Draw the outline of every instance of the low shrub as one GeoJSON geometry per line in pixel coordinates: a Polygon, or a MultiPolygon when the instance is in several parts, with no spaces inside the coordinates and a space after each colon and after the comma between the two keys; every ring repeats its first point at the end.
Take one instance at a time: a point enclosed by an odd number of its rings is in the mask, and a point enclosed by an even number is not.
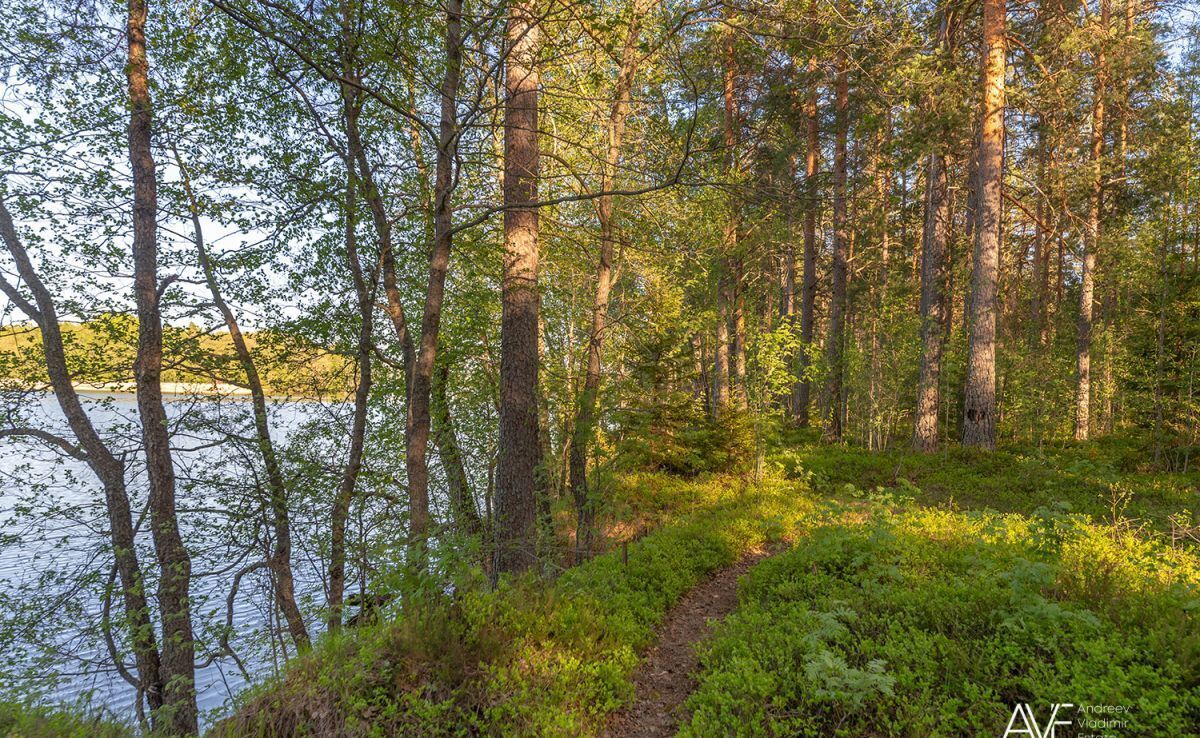
{"type": "Polygon", "coordinates": [[[704,409],[695,403],[656,407],[645,411],[625,410],[616,414],[616,422],[620,429],[615,449],[617,467],[627,470],[651,470],[686,476],[720,472],[734,473],[746,470],[753,461],[755,452],[754,421],[748,413],[729,411],[718,421],[712,420],[704,409]]]}
{"type": "Polygon", "coordinates": [[[53,708],[25,703],[11,702],[0,702],[0,738],[132,738],[135,734],[133,730],[104,714],[61,707],[53,708]]]}
{"type": "MultiPolygon", "coordinates": [[[[1125,706],[1119,736],[1200,736],[1200,558],[1135,536],[1061,517],[1055,519],[928,509],[900,512],[874,506],[861,525],[833,524],[814,530],[799,547],[761,563],[744,579],[739,609],[723,623],[703,655],[700,685],[687,703],[692,715],[681,736],[1001,736],[1018,702],[1031,705],[1043,721],[1052,704],[1125,706]]],[[[1065,709],[1061,716],[1083,731],[1088,715],[1065,709]]]]}
{"type": "Polygon", "coordinates": [[[898,493],[926,505],[946,505],[1011,512],[1030,512],[1039,508],[1087,514],[1098,520],[1111,520],[1114,516],[1145,521],[1160,530],[1169,529],[1170,519],[1182,509],[1200,510],[1200,473],[1150,473],[1139,468],[1137,447],[1111,439],[1105,443],[1073,444],[1061,449],[1004,449],[993,452],[956,448],[929,455],[898,449],[878,453],[850,447],[790,446],[772,454],[774,465],[786,476],[811,483],[814,491],[828,495],[865,497],[883,492],[898,493]]]}
{"type": "MultiPolygon", "coordinates": [[[[712,572],[735,561],[747,551],[790,534],[814,506],[798,485],[776,482],[750,488],[737,478],[710,478],[695,488],[696,509],[629,545],[627,564],[617,550],[569,570],[551,584],[529,576],[503,582],[499,590],[474,589],[408,606],[398,618],[352,632],[326,637],[310,653],[295,659],[281,679],[260,688],[235,715],[212,730],[214,736],[518,736],[583,736],[598,733],[607,714],[632,698],[630,676],[655,627],[672,604],[712,572]]],[[[683,497],[682,489],[673,487],[671,494],[683,497]]]]}

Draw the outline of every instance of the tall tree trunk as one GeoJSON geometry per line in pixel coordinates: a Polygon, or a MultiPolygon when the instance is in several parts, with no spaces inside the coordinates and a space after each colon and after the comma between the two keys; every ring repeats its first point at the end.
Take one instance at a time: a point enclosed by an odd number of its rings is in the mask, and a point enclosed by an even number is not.
{"type": "MultiPolygon", "coordinates": [[[[360,95],[357,65],[357,42],[352,25],[350,4],[342,0],[342,73],[352,91],[343,90],[343,95],[352,93],[353,110],[346,107],[348,103],[343,101],[347,145],[345,166],[359,186],[359,191],[368,205],[379,248],[379,263],[385,298],[385,310],[400,346],[402,371],[404,376],[406,395],[411,390],[416,359],[416,349],[399,289],[391,220],[388,215],[383,193],[377,183],[368,152],[361,136],[358,108],[360,95]]],[[[436,205],[429,195],[430,191],[428,172],[421,147],[420,130],[414,126],[410,134],[411,148],[416,164],[418,188],[424,213],[430,212],[436,205]]],[[[432,217],[425,217],[425,237],[432,236],[432,217]]],[[[406,422],[406,434],[410,431],[406,422]]]]}
{"type": "Polygon", "coordinates": [[[462,0],[448,0],[446,8],[446,68],[441,87],[439,134],[434,183],[434,242],[431,254],[418,352],[408,391],[406,446],[407,479],[409,491],[410,541],[416,551],[422,548],[429,529],[429,482],[427,457],[431,424],[430,403],[442,307],[452,245],[452,197],[458,131],[456,104],[460,81],[462,0]]]}
{"type": "Polygon", "coordinates": [[[1001,230],[1006,52],[1005,40],[1006,20],[1005,0],[983,0],[983,29],[985,53],[983,60],[983,109],[978,154],[978,187],[975,249],[972,269],[967,376],[964,400],[963,445],[994,449],[996,442],[996,375],[995,371],[997,290],[1001,230]]]}
{"type": "Polygon", "coordinates": [[[823,436],[827,441],[841,442],[844,434],[843,419],[843,367],[849,250],[851,246],[847,215],[847,148],[849,123],[848,108],[848,62],[843,51],[838,53],[835,77],[835,111],[836,121],[833,172],[833,211],[834,243],[829,329],[826,350],[828,374],[825,391],[826,403],[823,436]]]}
{"type": "MultiPolygon", "coordinates": [[[[1063,106],[1067,103],[1057,88],[1056,76],[1065,66],[1062,52],[1056,51],[1045,58],[1043,84],[1049,87],[1050,99],[1045,109],[1038,111],[1035,172],[1038,192],[1035,245],[1040,251],[1040,259],[1035,259],[1033,294],[1029,337],[1032,344],[1050,345],[1057,321],[1052,319],[1061,309],[1063,282],[1063,251],[1062,218],[1066,212],[1068,189],[1063,183],[1062,128],[1067,115],[1063,106]],[[1051,289],[1051,266],[1054,261],[1057,243],[1057,276],[1055,289],[1051,289]]],[[[1040,48],[1057,50],[1062,48],[1067,35],[1074,32],[1075,21],[1062,0],[1040,0],[1041,29],[1037,38],[1040,48]]],[[[1047,352],[1041,351],[1034,357],[1039,365],[1047,359],[1047,352]]]]}
{"type": "MultiPolygon", "coordinates": [[[[1129,126],[1132,109],[1132,97],[1134,93],[1134,79],[1130,76],[1124,80],[1123,90],[1124,100],[1119,106],[1118,116],[1117,149],[1123,184],[1124,189],[1131,189],[1129,184],[1125,179],[1127,168],[1127,152],[1129,136],[1129,126]]],[[[1123,16],[1124,24],[1124,41],[1127,45],[1134,37],[1137,8],[1137,0],[1125,0],[1123,16]]]]}
{"type": "Polygon", "coordinates": [[[731,318],[732,299],[730,295],[729,258],[723,257],[718,261],[717,300],[717,315],[714,351],[714,366],[712,386],[712,417],[717,420],[724,415],[730,404],[730,345],[729,326],[731,318]]]}
{"type": "Polygon", "coordinates": [[[805,107],[806,129],[806,160],[805,179],[806,197],[803,229],[804,233],[803,274],[801,293],[801,331],[802,353],[798,369],[800,376],[795,388],[794,408],[796,424],[801,427],[808,427],[810,420],[811,392],[812,383],[809,376],[814,328],[814,317],[817,283],[816,267],[817,255],[816,223],[819,204],[818,176],[819,170],[820,144],[818,108],[819,85],[817,60],[815,53],[808,61],[809,91],[805,107]]]}
{"type": "Polygon", "coordinates": [[[10,212],[0,199],[0,235],[13,258],[19,276],[34,297],[34,304],[27,303],[17,290],[0,275],[0,290],[38,326],[47,373],[54,396],[83,454],[83,458],[102,483],[109,526],[109,538],[120,582],[122,599],[137,671],[134,681],[150,707],[152,728],[166,728],[158,719],[164,695],[158,646],[145,591],[145,582],[136,552],[134,527],[125,480],[125,464],[106,445],[94,427],[77,393],[67,364],[60,324],[53,298],[38,274],[17,234],[10,212]]]}
{"type": "MultiPolygon", "coordinates": [[[[789,159],[786,190],[786,208],[785,243],[780,273],[779,313],[780,323],[788,332],[794,334],[798,324],[797,305],[797,253],[795,231],[795,214],[799,199],[796,190],[797,158],[794,154],[789,159]]],[[[796,396],[798,388],[798,375],[793,380],[789,395],[781,399],[781,405],[786,417],[794,422],[796,415],[796,396]]],[[[792,357],[793,369],[798,371],[802,357],[798,354],[792,357]]]]}
{"type": "MultiPolygon", "coordinates": [[[[937,451],[939,440],[939,415],[941,404],[941,373],[944,344],[948,334],[949,318],[948,251],[953,223],[953,205],[948,180],[949,159],[946,153],[946,140],[950,132],[939,128],[939,138],[926,160],[926,185],[924,222],[922,239],[920,281],[920,308],[922,351],[914,426],[913,445],[916,450],[927,453],[937,451]]],[[[948,62],[953,58],[958,24],[957,15],[947,8],[941,18],[938,41],[939,51],[948,62]]],[[[931,110],[937,101],[930,97],[925,101],[931,110]]]]}
{"type": "Polygon", "coordinates": [[[198,731],[198,714],[195,689],[195,659],[189,595],[191,561],[179,530],[175,494],[175,480],[167,418],[162,398],[161,379],[163,352],[159,286],[157,276],[157,193],[155,167],[151,146],[153,112],[149,86],[149,72],[145,35],[147,4],[145,0],[128,1],[128,60],[126,71],[131,109],[128,143],[133,179],[133,236],[134,288],[139,330],[135,369],[137,401],[147,468],[152,536],[161,573],[158,590],[162,628],[161,674],[164,688],[163,707],[168,717],[170,731],[190,736],[198,731]]]}
{"type": "MultiPolygon", "coordinates": [[[[1046,310],[1049,284],[1050,239],[1054,236],[1045,226],[1047,212],[1045,196],[1039,193],[1036,209],[1030,314],[1030,328],[1028,335],[1031,346],[1044,344],[1048,339],[1046,310]]],[[[1038,120],[1035,149],[1037,186],[1044,192],[1048,186],[1047,175],[1048,144],[1046,127],[1050,125],[1050,116],[1041,113],[1038,120]]]]}
{"type": "MultiPolygon", "coordinates": [[[[538,444],[539,448],[535,482],[535,510],[537,530],[538,556],[545,554],[544,546],[552,541],[553,533],[552,502],[556,494],[554,469],[557,462],[553,450],[553,441],[551,429],[549,392],[543,379],[545,374],[539,376],[537,400],[538,444]]],[[[538,368],[547,365],[546,350],[546,323],[544,314],[538,313],[538,368]]],[[[565,360],[564,373],[569,383],[571,357],[575,352],[569,343],[567,350],[563,352],[565,360]]],[[[563,438],[563,444],[569,447],[569,439],[563,438]]]]}
{"type": "Polygon", "coordinates": [[[391,223],[388,217],[382,194],[376,184],[374,172],[360,137],[356,116],[346,121],[349,151],[354,152],[347,164],[348,168],[357,168],[356,180],[369,207],[380,250],[380,265],[385,297],[385,310],[401,349],[401,367],[404,374],[406,393],[413,383],[412,376],[416,362],[416,351],[399,290],[391,223]]]}
{"type": "Polygon", "coordinates": [[[457,530],[467,535],[475,535],[482,531],[482,524],[464,464],[462,451],[458,441],[447,392],[450,365],[443,358],[437,362],[432,390],[432,434],[446,478],[452,519],[457,530]]]}
{"type": "Polygon", "coordinates": [[[536,67],[539,27],[533,0],[515,0],[510,4],[506,32],[508,45],[504,131],[504,265],[502,303],[499,455],[496,484],[496,572],[519,572],[532,566],[536,559],[534,550],[536,469],[540,458],[538,415],[538,247],[539,219],[537,207],[539,166],[538,123],[539,74],[536,67]]]}
{"type": "Polygon", "coordinates": [[[745,290],[745,273],[744,260],[740,257],[735,259],[736,269],[734,278],[735,292],[733,305],[732,368],[733,375],[732,384],[733,389],[732,393],[736,407],[744,412],[748,408],[747,365],[747,340],[745,290]]]}
{"type": "MultiPolygon", "coordinates": [[[[349,81],[341,85],[342,104],[348,143],[345,159],[347,178],[344,205],[344,240],[346,263],[355,293],[359,327],[355,350],[356,383],[347,458],[331,510],[330,558],[328,576],[328,629],[334,632],[341,627],[346,575],[346,531],[363,459],[369,398],[372,384],[372,353],[374,346],[374,285],[369,283],[359,255],[357,242],[358,196],[360,190],[365,193],[380,237],[380,249],[385,281],[388,270],[386,263],[390,249],[390,231],[379,192],[369,179],[370,172],[365,151],[358,134],[358,122],[361,109],[361,91],[349,81]]],[[[343,45],[342,72],[347,81],[356,79],[355,59],[357,46],[352,28],[351,7],[344,1],[341,5],[343,45]]],[[[406,349],[405,372],[411,374],[411,363],[406,349]]],[[[396,325],[397,332],[407,335],[406,326],[396,325]]],[[[367,595],[364,591],[359,594],[365,604],[367,595]]],[[[389,303],[389,314],[396,319],[389,303]]]]}
{"type": "Polygon", "coordinates": [[[891,112],[889,108],[885,113],[883,121],[884,125],[874,148],[872,168],[876,186],[876,194],[879,204],[876,212],[879,231],[879,265],[878,282],[871,288],[875,292],[870,319],[870,369],[868,399],[867,445],[871,450],[882,447],[887,426],[881,396],[883,381],[883,353],[887,343],[886,331],[882,336],[879,324],[888,306],[890,247],[889,219],[892,182],[892,173],[887,163],[887,147],[890,141],[891,112]]]}
{"type": "Polygon", "coordinates": [[[586,467],[590,448],[595,435],[596,409],[601,382],[602,350],[612,283],[616,230],[613,195],[609,194],[615,187],[625,128],[631,105],[632,88],[640,59],[641,22],[650,5],[650,0],[634,0],[631,4],[629,25],[620,58],[618,74],[607,126],[607,145],[600,183],[601,194],[597,202],[597,215],[600,227],[600,249],[587,350],[587,361],[583,388],[580,396],[570,444],[569,465],[569,484],[575,505],[577,521],[575,558],[578,562],[584,553],[591,551],[593,535],[593,505],[587,485],[586,467]]]}
{"type": "Polygon", "coordinates": [[[692,334],[691,341],[693,365],[693,399],[700,403],[701,407],[708,408],[711,400],[711,393],[705,370],[707,364],[706,347],[701,333],[697,332],[692,334]]]}
{"type": "Polygon", "coordinates": [[[228,331],[250,392],[256,435],[256,443],[263,462],[269,488],[268,502],[275,542],[268,561],[276,601],[283,615],[293,642],[300,649],[306,648],[310,641],[304,621],[296,600],[291,557],[291,535],[287,488],[270,433],[265,391],[253,357],[235,315],[223,295],[205,245],[198,204],[193,191],[188,170],[176,151],[176,163],[179,170],[192,222],[198,261],[214,304],[220,313],[228,331]]]}
{"type": "MultiPolygon", "coordinates": [[[[1110,334],[1106,346],[1105,377],[1106,395],[1106,430],[1109,434],[1115,431],[1117,416],[1121,413],[1122,405],[1119,395],[1119,387],[1114,377],[1114,369],[1117,348],[1120,344],[1116,333],[1120,325],[1116,312],[1120,301],[1119,280],[1113,279],[1108,292],[1108,299],[1112,309],[1106,312],[1106,329],[1110,334]]],[[[1129,126],[1132,110],[1132,96],[1134,92],[1134,81],[1130,75],[1122,82],[1123,98],[1118,107],[1118,127],[1116,139],[1117,159],[1120,168],[1119,175],[1122,194],[1127,196],[1134,192],[1128,178],[1128,160],[1129,126]]],[[[1134,36],[1137,7],[1134,0],[1126,0],[1123,13],[1124,43],[1128,45],[1134,36]]],[[[1200,220],[1197,224],[1196,255],[1200,257],[1200,220]]],[[[1129,234],[1125,232],[1124,237],[1129,239],[1129,234]]],[[[1195,264],[1200,267],[1199,257],[1195,264]]]]}
{"type": "Polygon", "coordinates": [[[1092,107],[1091,156],[1091,175],[1089,205],[1081,263],[1080,286],[1080,299],[1077,336],[1075,416],[1074,436],[1076,440],[1088,440],[1090,427],[1091,385],[1091,350],[1093,327],[1094,295],[1094,278],[1097,252],[1101,239],[1103,192],[1103,164],[1106,82],[1107,73],[1103,45],[1106,41],[1109,28],[1109,0],[1100,0],[1100,18],[1101,30],[1094,55],[1094,86],[1092,107]]]}
{"type": "MultiPolygon", "coordinates": [[[[345,244],[347,267],[351,274],[356,297],[359,328],[356,346],[356,360],[357,380],[352,413],[349,449],[341,480],[332,506],[328,605],[328,626],[331,631],[341,627],[346,575],[346,548],[345,535],[364,452],[368,403],[372,382],[373,312],[373,291],[367,282],[357,248],[357,192],[360,186],[351,164],[349,168],[345,198],[345,244]]],[[[357,91],[343,86],[344,103],[348,118],[357,116],[357,91]]],[[[354,161],[352,151],[348,161],[354,161]]]]}
{"type": "Polygon", "coordinates": [[[1166,196],[1162,216],[1162,229],[1158,257],[1160,268],[1160,290],[1156,314],[1156,333],[1153,392],[1154,432],[1155,442],[1153,460],[1154,468],[1161,469],[1161,465],[1165,438],[1165,352],[1167,313],[1171,295],[1171,274],[1169,268],[1170,244],[1172,236],[1171,228],[1172,195],[1169,191],[1166,196]]]}
{"type": "Polygon", "coordinates": [[[939,150],[930,154],[927,161],[927,185],[925,221],[922,248],[920,316],[921,325],[922,352],[913,445],[917,450],[926,453],[936,451],[938,446],[938,414],[940,403],[940,383],[944,333],[944,311],[946,307],[944,257],[950,234],[952,213],[947,178],[947,162],[945,154],[939,150]]]}
{"type": "Polygon", "coordinates": [[[779,305],[779,315],[782,324],[791,328],[796,319],[797,265],[794,231],[795,233],[794,216],[798,201],[795,185],[797,170],[796,156],[791,156],[788,163],[786,193],[786,241],[781,259],[779,305]]]}
{"type": "MultiPolygon", "coordinates": [[[[747,403],[746,386],[746,351],[743,259],[738,252],[741,226],[739,193],[730,192],[727,204],[727,213],[723,231],[723,249],[727,270],[726,274],[727,306],[731,313],[733,331],[730,352],[730,393],[733,404],[744,411],[747,403]]],[[[739,112],[737,94],[737,66],[733,30],[730,18],[731,10],[726,6],[726,26],[723,36],[723,143],[725,151],[725,173],[727,181],[732,183],[738,172],[739,112]]]]}

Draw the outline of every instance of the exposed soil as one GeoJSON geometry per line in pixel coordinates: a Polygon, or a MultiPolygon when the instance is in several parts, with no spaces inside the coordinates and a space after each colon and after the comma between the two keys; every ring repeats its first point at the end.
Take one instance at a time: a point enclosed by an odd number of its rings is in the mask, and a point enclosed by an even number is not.
{"type": "Polygon", "coordinates": [[[610,720],[605,735],[609,738],[657,738],[675,735],[681,719],[683,704],[696,685],[694,673],[698,664],[697,646],[709,635],[710,622],[721,619],[734,610],[737,604],[737,584],[740,577],[769,554],[765,551],[755,551],[742,558],[739,562],[718,572],[710,579],[691,590],[670,610],[658,629],[656,641],[632,677],[637,691],[634,702],[610,720]]]}

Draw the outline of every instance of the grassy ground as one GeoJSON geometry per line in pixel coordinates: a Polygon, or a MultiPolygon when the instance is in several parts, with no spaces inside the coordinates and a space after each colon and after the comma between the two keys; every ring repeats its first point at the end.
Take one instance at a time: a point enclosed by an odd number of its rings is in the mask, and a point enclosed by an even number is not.
{"type": "Polygon", "coordinates": [[[0,736],[8,738],[128,738],[132,733],[129,728],[106,717],[98,715],[89,717],[82,711],[77,712],[60,709],[55,709],[20,703],[0,702],[0,736]]]}
{"type": "Polygon", "coordinates": [[[632,509],[676,510],[673,522],[629,544],[627,564],[618,550],[598,557],[563,574],[549,586],[529,579],[507,583],[498,593],[474,588],[453,599],[436,598],[378,625],[323,640],[313,652],[296,660],[282,679],[259,690],[236,715],[212,732],[221,736],[346,735],[363,736],[576,736],[597,734],[607,714],[632,698],[631,676],[639,650],[650,642],[655,625],[682,595],[713,572],[736,561],[744,552],[790,535],[815,507],[798,484],[781,481],[750,487],[741,477],[723,476],[688,482],[661,475],[640,475],[634,493],[629,486],[619,494],[632,509]]]}
{"type": "Polygon", "coordinates": [[[683,736],[1000,736],[1017,703],[1028,703],[1045,712],[1055,703],[1128,707],[1124,728],[1112,735],[1183,736],[1200,734],[1200,633],[1196,620],[1200,563],[1195,555],[1153,545],[1135,535],[1058,519],[912,508],[899,513],[873,505],[868,519],[857,525],[830,520],[792,550],[759,565],[743,584],[739,609],[725,621],[703,657],[701,686],[688,703],[693,716],[683,736]]]}
{"type": "MultiPolygon", "coordinates": [[[[762,486],[730,474],[688,479],[650,472],[616,477],[605,527],[616,536],[650,531],[629,544],[627,564],[617,549],[549,581],[522,578],[491,592],[479,582],[464,581],[456,596],[417,597],[376,624],[322,639],[312,652],[295,660],[282,677],[247,694],[235,715],[211,731],[216,736],[585,736],[598,734],[606,716],[632,698],[631,673],[664,614],[687,590],[757,546],[789,537],[796,545],[755,568],[744,584],[741,605],[707,648],[684,736],[1001,736],[1015,704],[1028,701],[1043,721],[1051,703],[1124,706],[1126,727],[1112,736],[1200,735],[1200,563],[1194,539],[1200,476],[1151,474],[1132,443],[1106,442],[1042,451],[1011,449],[989,455],[953,450],[930,456],[821,447],[789,440],[772,452],[762,486]]],[[[0,736],[81,735],[68,720],[59,731],[37,727],[59,717],[26,712],[14,733],[0,710],[0,736]]]]}
{"type": "Polygon", "coordinates": [[[1149,468],[1149,452],[1140,444],[1125,438],[1107,438],[1093,442],[1038,449],[1017,447],[988,452],[955,447],[937,454],[925,455],[906,450],[868,452],[861,449],[786,443],[771,456],[774,464],[785,476],[807,482],[822,497],[906,497],[925,505],[1030,513],[1044,510],[1059,513],[1081,513],[1098,520],[1127,519],[1166,532],[1172,528],[1172,517],[1181,525],[1190,520],[1194,526],[1200,513],[1200,471],[1186,474],[1157,472],[1149,468]]]}
{"type": "Polygon", "coordinates": [[[1058,735],[1200,736],[1200,557],[1186,530],[1194,531],[1198,494],[1195,476],[1147,474],[1123,444],[1093,444],[1040,454],[1009,450],[985,457],[956,450],[927,458],[903,452],[875,454],[839,449],[799,449],[780,454],[779,466],[792,477],[811,480],[828,502],[824,521],[793,549],[758,566],[744,582],[738,611],[724,622],[702,658],[701,684],[689,702],[691,717],[682,736],[1001,736],[1018,703],[1031,704],[1043,727],[1053,703],[1069,703],[1059,717],[1070,722],[1058,735]],[[1119,713],[1098,714],[1078,711],[1082,705],[1122,707],[1119,713]]]}

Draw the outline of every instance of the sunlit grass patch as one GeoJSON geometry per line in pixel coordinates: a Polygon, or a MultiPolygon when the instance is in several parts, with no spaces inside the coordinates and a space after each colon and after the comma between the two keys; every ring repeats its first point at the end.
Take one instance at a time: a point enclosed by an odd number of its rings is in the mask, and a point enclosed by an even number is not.
{"type": "Polygon", "coordinates": [[[704,654],[700,686],[689,701],[691,717],[683,736],[1000,736],[1017,702],[1047,707],[1053,703],[1129,705],[1127,735],[1195,736],[1200,727],[1200,651],[1197,640],[1200,587],[1195,553],[1173,551],[1162,542],[1088,523],[1075,517],[1047,518],[878,505],[870,521],[848,525],[831,523],[811,532],[802,544],[755,567],[743,582],[741,606],[722,626],[704,654]]]}
{"type": "Polygon", "coordinates": [[[1060,513],[1079,513],[1110,522],[1116,519],[1134,520],[1164,532],[1172,528],[1172,517],[1178,525],[1200,526],[1200,473],[1152,472],[1145,468],[1149,461],[1147,453],[1131,439],[1109,439],[1104,442],[1043,449],[1013,447],[988,453],[955,447],[936,454],[921,454],[901,448],[877,453],[850,447],[805,446],[781,448],[773,456],[773,464],[786,476],[808,482],[820,495],[897,502],[910,499],[923,504],[1026,514],[1042,508],[1060,513]]]}
{"type": "Polygon", "coordinates": [[[625,500],[640,494],[674,511],[669,523],[629,543],[626,560],[618,549],[568,570],[551,583],[528,576],[504,582],[498,591],[476,588],[458,592],[454,597],[415,601],[391,620],[324,639],[311,653],[297,658],[282,678],[249,696],[243,708],[213,732],[225,736],[361,735],[464,736],[576,736],[597,734],[606,715],[632,698],[631,674],[665,612],[685,593],[715,571],[738,560],[743,555],[802,530],[816,505],[800,484],[773,479],[756,486],[737,476],[714,477],[692,482],[659,475],[640,475],[641,492],[627,488],[625,500]]]}

